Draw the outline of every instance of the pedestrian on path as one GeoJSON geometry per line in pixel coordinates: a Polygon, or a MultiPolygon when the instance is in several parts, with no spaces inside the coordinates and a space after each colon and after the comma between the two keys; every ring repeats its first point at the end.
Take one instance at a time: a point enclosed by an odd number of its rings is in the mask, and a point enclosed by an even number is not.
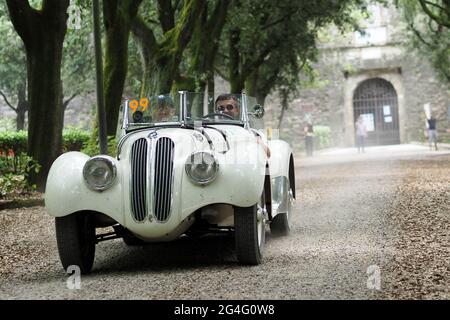
{"type": "Polygon", "coordinates": [[[308,122],[306,126],[304,127],[305,139],[305,145],[308,158],[309,157],[313,155],[313,151],[314,135],[314,131],[313,126],[311,122],[308,122]]]}
{"type": "Polygon", "coordinates": [[[365,144],[365,139],[367,136],[367,128],[364,122],[364,118],[360,115],[357,120],[355,124],[356,134],[356,144],[358,152],[358,153],[363,152],[364,154],[365,150],[364,151],[365,144]]]}
{"type": "Polygon", "coordinates": [[[432,149],[432,148],[433,143],[436,151],[438,150],[437,143],[437,132],[436,119],[433,117],[429,117],[431,118],[427,119],[428,131],[428,138],[430,149],[431,151],[432,149]]]}

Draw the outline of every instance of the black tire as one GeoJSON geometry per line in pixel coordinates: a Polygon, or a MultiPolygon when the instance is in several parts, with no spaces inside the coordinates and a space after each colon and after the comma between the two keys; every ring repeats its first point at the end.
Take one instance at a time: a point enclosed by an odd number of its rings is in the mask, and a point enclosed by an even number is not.
{"type": "MultiPolygon", "coordinates": [[[[234,216],[235,236],[236,252],[238,260],[241,264],[256,265],[260,264],[262,260],[265,242],[265,218],[261,221],[258,221],[258,203],[250,207],[235,207],[234,216]]],[[[265,209],[264,192],[261,203],[264,204],[263,208],[265,209]]],[[[260,215],[259,219],[261,219],[260,215]]]]}
{"type": "Polygon", "coordinates": [[[60,259],[64,269],[66,270],[69,266],[74,265],[78,266],[82,274],[86,274],[90,272],[93,265],[95,254],[95,227],[92,222],[91,215],[88,213],[80,212],[82,213],[76,213],[63,217],[57,217],[55,220],[55,225],[57,242],[60,259]]]}

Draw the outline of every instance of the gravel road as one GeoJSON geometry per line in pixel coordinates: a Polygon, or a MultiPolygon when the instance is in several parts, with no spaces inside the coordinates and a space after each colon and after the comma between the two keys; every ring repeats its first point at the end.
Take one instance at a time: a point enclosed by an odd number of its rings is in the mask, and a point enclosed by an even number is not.
{"type": "Polygon", "coordinates": [[[264,263],[258,266],[246,267],[238,265],[233,254],[233,238],[218,236],[202,239],[184,239],[177,242],[128,248],[120,239],[98,244],[93,274],[82,277],[81,290],[69,290],[66,285],[66,276],[60,265],[56,246],[53,219],[46,215],[44,207],[35,207],[0,211],[0,299],[335,299],[450,299],[450,233],[450,152],[430,152],[417,146],[407,150],[391,149],[369,149],[365,155],[355,155],[353,150],[319,155],[313,158],[297,160],[297,200],[292,234],[288,237],[274,238],[268,233],[264,263]],[[379,271],[380,281],[378,290],[376,278],[379,271]]]}

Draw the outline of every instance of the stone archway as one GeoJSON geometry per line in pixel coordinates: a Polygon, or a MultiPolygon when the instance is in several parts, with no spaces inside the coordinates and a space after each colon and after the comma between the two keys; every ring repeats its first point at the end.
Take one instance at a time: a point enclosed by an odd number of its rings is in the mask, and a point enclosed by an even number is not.
{"type": "Polygon", "coordinates": [[[358,87],[366,81],[377,78],[377,79],[381,79],[391,84],[397,95],[398,116],[399,126],[399,137],[400,143],[404,143],[406,141],[406,116],[403,80],[402,75],[398,68],[391,69],[367,70],[353,73],[347,77],[343,87],[343,101],[344,105],[343,112],[344,146],[351,147],[355,145],[355,120],[353,100],[354,95],[358,87]]]}
{"type": "Polygon", "coordinates": [[[367,145],[379,145],[396,144],[400,143],[399,119],[397,94],[396,91],[391,83],[381,78],[371,78],[360,83],[355,90],[353,94],[353,121],[362,116],[368,129],[367,145]]]}

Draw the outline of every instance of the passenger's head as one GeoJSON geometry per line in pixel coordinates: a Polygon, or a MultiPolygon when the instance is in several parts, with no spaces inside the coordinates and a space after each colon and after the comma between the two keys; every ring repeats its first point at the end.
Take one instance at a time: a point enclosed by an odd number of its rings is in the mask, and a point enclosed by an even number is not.
{"type": "Polygon", "coordinates": [[[154,111],[154,122],[165,122],[170,121],[175,114],[175,110],[172,99],[169,97],[163,95],[159,95],[161,96],[158,96],[158,100],[156,108],[154,111]]]}
{"type": "Polygon", "coordinates": [[[218,96],[215,102],[215,106],[216,112],[226,114],[230,116],[234,119],[239,119],[240,111],[240,106],[239,101],[234,95],[230,94],[223,94],[218,96]]]}

